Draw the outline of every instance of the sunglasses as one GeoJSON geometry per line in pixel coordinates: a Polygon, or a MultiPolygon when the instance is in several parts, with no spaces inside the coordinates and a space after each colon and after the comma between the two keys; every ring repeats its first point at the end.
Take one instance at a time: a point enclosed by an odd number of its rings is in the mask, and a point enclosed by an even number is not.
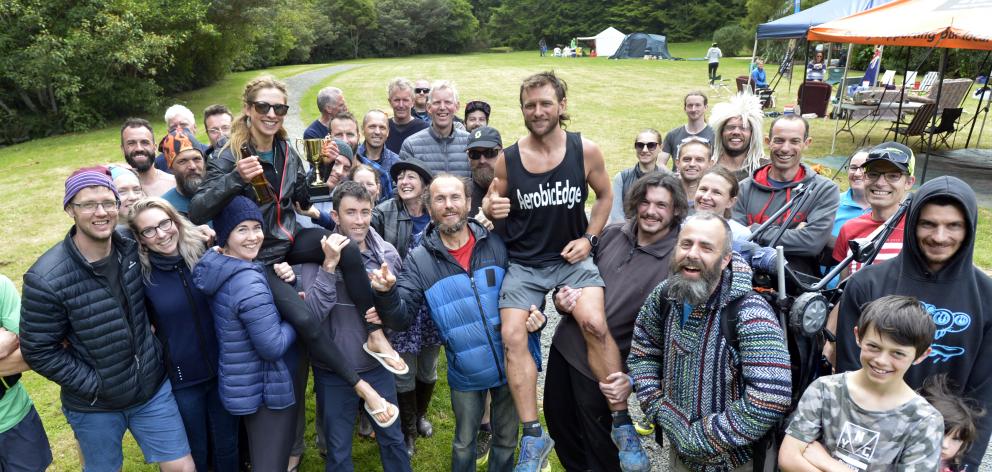
{"type": "Polygon", "coordinates": [[[900,149],[892,148],[888,148],[869,152],[868,159],[883,159],[900,164],[908,164],[912,158],[906,153],[900,149]]]}
{"type": "Polygon", "coordinates": [[[430,92],[430,88],[414,88],[414,92],[417,94],[426,94],[430,92]]]}
{"type": "Polygon", "coordinates": [[[643,150],[646,147],[650,151],[654,151],[657,147],[659,143],[655,142],[650,142],[646,143],[642,142],[635,142],[634,145],[635,149],[639,151],[643,150]]]}
{"type": "Polygon", "coordinates": [[[254,110],[258,113],[264,115],[269,113],[270,109],[274,111],[277,116],[284,116],[288,113],[290,106],[283,104],[272,104],[261,101],[253,101],[248,103],[253,106],[254,110]]]}
{"type": "Polygon", "coordinates": [[[477,160],[483,157],[489,158],[491,159],[497,157],[500,151],[497,147],[492,149],[471,149],[467,150],[468,156],[471,160],[477,160]]]}

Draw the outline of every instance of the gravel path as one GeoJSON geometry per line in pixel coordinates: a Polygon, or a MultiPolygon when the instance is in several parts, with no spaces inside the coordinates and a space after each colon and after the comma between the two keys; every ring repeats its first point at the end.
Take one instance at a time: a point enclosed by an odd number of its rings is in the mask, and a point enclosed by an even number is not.
{"type": "Polygon", "coordinates": [[[288,89],[290,112],[286,117],[284,124],[290,138],[300,138],[309,124],[303,122],[301,117],[303,109],[313,109],[317,106],[312,103],[303,104],[299,101],[306,92],[329,76],[358,67],[356,64],[346,64],[330,66],[305,72],[288,78],[284,80],[288,89]]]}

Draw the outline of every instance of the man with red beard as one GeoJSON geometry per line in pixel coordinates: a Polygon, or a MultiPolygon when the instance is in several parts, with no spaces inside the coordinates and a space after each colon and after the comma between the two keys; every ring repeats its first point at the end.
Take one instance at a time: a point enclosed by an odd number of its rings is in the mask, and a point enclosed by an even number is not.
{"type": "Polygon", "coordinates": [[[176,183],[175,187],[161,196],[167,201],[183,215],[188,216],[190,201],[202,183],[205,172],[205,160],[200,144],[192,133],[185,129],[180,128],[169,132],[161,145],[163,154],[168,168],[172,170],[176,183]]]}
{"type": "Polygon", "coordinates": [[[526,323],[529,306],[542,304],[548,291],[564,286],[584,289],[572,310],[572,315],[581,327],[591,369],[609,403],[613,418],[613,439],[620,449],[620,460],[626,471],[650,471],[650,463],[640,444],[628,414],[626,400],[612,388],[622,372],[620,352],[607,326],[604,308],[604,283],[590,255],[608,218],[612,200],[610,180],[598,145],[564,129],[567,85],[552,72],[543,72],[524,79],[520,89],[521,108],[529,134],[507,149],[495,165],[495,177],[482,206],[487,218],[506,219],[506,242],[510,262],[499,301],[503,340],[506,347],[509,385],[523,426],[523,434],[517,471],[536,471],[542,467],[555,443],[544,431],[538,419],[536,400],[537,367],[528,353],[526,323]],[[589,185],[596,193],[596,200],[591,209],[591,222],[586,217],[585,206],[589,185]]]}
{"type": "Polygon", "coordinates": [[[140,118],[127,118],[121,129],[121,147],[125,160],[138,174],[142,190],[146,196],[160,196],[176,186],[176,180],[173,176],[154,167],[155,161],[155,142],[151,125],[148,121],[140,118]]]}
{"type": "MultiPolygon", "coordinates": [[[[606,285],[605,306],[607,324],[625,360],[629,351],[636,316],[644,300],[658,284],[667,278],[679,227],[688,213],[687,199],[677,178],[665,170],[648,173],[633,183],[625,210],[632,216],[624,222],[607,226],[603,231],[601,244],[595,255],[595,262],[606,285]]],[[[545,415],[550,435],[554,439],[557,456],[566,470],[621,471],[617,448],[611,441],[611,414],[596,378],[589,367],[586,348],[580,327],[573,317],[564,317],[559,324],[550,349],[545,385],[545,398],[555,399],[545,403],[545,415]]],[[[568,314],[582,290],[565,286],[554,296],[559,313],[568,314]]],[[[631,393],[631,383],[626,373],[613,374],[613,386],[625,400],[631,393]]]]}
{"type": "Polygon", "coordinates": [[[641,407],[648,419],[659,426],[673,447],[667,470],[686,471],[740,471],[761,470],[752,465],[752,446],[784,415],[791,402],[791,370],[789,354],[777,316],[769,304],[759,294],[752,292],[752,270],[743,257],[731,250],[732,232],[726,221],[714,214],[701,212],[687,218],[678,236],[670,274],[647,298],[636,318],[631,348],[627,363],[641,407]],[[724,334],[735,329],[736,343],[724,334]],[[737,322],[726,330],[720,325],[733,320],[737,322]]]}

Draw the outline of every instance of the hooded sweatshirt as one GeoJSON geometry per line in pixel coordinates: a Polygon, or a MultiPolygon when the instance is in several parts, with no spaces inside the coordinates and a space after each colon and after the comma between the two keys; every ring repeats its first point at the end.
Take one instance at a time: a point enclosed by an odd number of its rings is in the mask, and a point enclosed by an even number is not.
{"type": "Polygon", "coordinates": [[[732,218],[745,226],[763,223],[778,210],[793,199],[797,187],[801,184],[809,188],[810,195],[800,209],[793,207],[780,217],[779,221],[763,232],[754,242],[767,247],[783,223],[787,227],[780,241],[789,262],[797,271],[814,274],[818,269],[817,258],[830,239],[833,222],[839,203],[839,192],[836,184],[815,172],[811,167],[802,164],[794,180],[785,184],[781,189],[773,187],[769,177],[769,171],[772,165],[768,164],[755,170],[752,177],[741,182],[739,195],[732,211],[732,218]],[[804,224],[801,229],[796,229],[800,224],[804,224]]]}
{"type": "MultiPolygon", "coordinates": [[[[837,372],[860,369],[860,350],[854,339],[853,328],[857,324],[863,305],[884,295],[910,295],[918,298],[933,318],[937,328],[931,354],[919,364],[911,367],[904,378],[913,389],[920,387],[926,377],[947,372],[958,394],[977,400],[987,411],[992,411],[992,305],[982,299],[992,292],[992,280],[972,264],[978,215],[975,193],[966,183],[956,178],[945,176],[926,182],[914,196],[905,223],[903,252],[890,260],[863,268],[849,279],[839,305],[837,341],[837,372]],[[919,247],[916,231],[922,208],[933,199],[941,197],[957,201],[964,213],[967,234],[958,250],[941,269],[931,272],[919,247]]],[[[969,466],[966,470],[977,470],[987,446],[992,425],[992,416],[987,415],[978,420],[978,438],[969,450],[963,463],[969,466]]]]}

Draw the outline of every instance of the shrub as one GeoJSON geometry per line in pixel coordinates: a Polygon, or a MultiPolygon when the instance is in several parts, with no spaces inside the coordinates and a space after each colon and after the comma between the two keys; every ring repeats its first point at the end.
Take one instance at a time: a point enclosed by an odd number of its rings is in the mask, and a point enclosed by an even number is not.
{"type": "Polygon", "coordinates": [[[752,46],[753,38],[745,29],[737,25],[729,25],[720,28],[715,31],[713,35],[713,42],[717,42],[725,56],[734,56],[752,46]]]}

